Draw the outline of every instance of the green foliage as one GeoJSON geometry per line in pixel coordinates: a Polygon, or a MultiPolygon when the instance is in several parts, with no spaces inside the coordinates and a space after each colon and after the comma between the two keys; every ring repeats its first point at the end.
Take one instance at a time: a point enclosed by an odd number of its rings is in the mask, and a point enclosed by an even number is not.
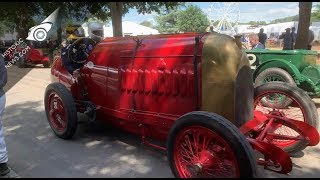
{"type": "Polygon", "coordinates": [[[19,34],[23,34],[22,37],[26,36],[30,27],[34,26],[35,22],[33,20],[33,16],[40,13],[39,3],[35,2],[34,3],[24,2],[0,2],[0,21],[3,27],[2,33],[6,33],[6,30],[11,30],[15,28],[16,30],[19,34]]]}
{"type": "Polygon", "coordinates": [[[210,23],[207,17],[203,11],[198,7],[193,5],[189,5],[185,10],[177,10],[179,9],[170,12],[170,13],[164,15],[160,15],[155,18],[155,19],[157,23],[157,29],[162,33],[177,33],[182,31],[183,32],[205,32],[206,28],[208,27],[210,23]]]}
{"type": "Polygon", "coordinates": [[[159,14],[163,13],[167,13],[173,10],[176,10],[177,8],[178,7],[183,6],[186,4],[183,2],[127,2],[125,3],[124,4],[124,14],[131,8],[135,8],[139,14],[142,13],[142,14],[155,12],[159,14]]]}
{"type": "MultiPolygon", "coordinates": [[[[270,24],[275,23],[280,23],[294,21],[298,21],[299,19],[299,15],[296,15],[287,17],[284,18],[276,19],[270,22],[270,24]]],[[[311,22],[316,22],[320,21],[320,4],[315,4],[314,7],[315,8],[314,12],[311,13],[311,22]]]]}
{"type": "Polygon", "coordinates": [[[157,23],[158,24],[156,28],[161,33],[178,33],[179,29],[178,30],[177,23],[178,11],[174,11],[170,13],[165,15],[156,16],[155,19],[155,20],[157,23]]]}
{"type": "Polygon", "coordinates": [[[311,17],[311,21],[314,22],[320,21],[320,4],[316,4],[315,6],[315,10],[316,11],[312,12],[311,17]]]}
{"type": "Polygon", "coordinates": [[[144,21],[139,24],[147,27],[153,28],[153,24],[149,21],[146,20],[144,21]]]}
{"type": "MultiPolygon", "coordinates": [[[[155,12],[159,14],[164,15],[164,17],[160,19],[158,17],[154,18],[157,19],[162,22],[160,26],[156,28],[161,32],[166,32],[168,33],[177,32],[177,28],[175,27],[176,19],[176,14],[171,14],[171,12],[175,12],[177,11],[179,7],[181,7],[185,6],[185,2],[127,2],[123,4],[123,10],[122,15],[126,14],[130,8],[132,8],[136,9],[139,14],[143,13],[142,14],[155,12]]],[[[119,30],[114,28],[114,31],[119,31],[119,30]]]]}
{"type": "MultiPolygon", "coordinates": [[[[111,19],[110,6],[111,2],[94,2],[96,3],[88,2],[30,2],[0,2],[0,34],[10,31],[14,28],[18,31],[18,34],[23,34],[22,38],[27,35],[29,28],[39,23],[59,7],[61,7],[59,16],[60,20],[56,28],[61,30],[68,24],[72,22],[75,24],[83,23],[88,20],[92,20],[100,22],[104,22],[111,19]]],[[[186,3],[182,2],[123,2],[123,7],[120,13],[122,16],[129,12],[129,8],[133,8],[137,9],[138,13],[142,13],[142,14],[154,12],[161,13],[165,13],[174,10],[179,6],[182,6],[186,3]]]]}
{"type": "MultiPolygon", "coordinates": [[[[15,24],[13,28],[15,28],[20,36],[25,37],[27,35],[29,28],[41,22],[49,15],[55,10],[60,7],[59,19],[55,27],[56,29],[60,29],[59,34],[63,31],[60,30],[64,28],[68,24],[80,24],[84,23],[87,19],[98,19],[98,21],[105,21],[110,19],[110,13],[109,9],[105,7],[108,2],[98,2],[94,3],[88,2],[28,2],[7,2],[5,3],[0,3],[0,20],[1,24],[10,23],[10,22],[15,24]]],[[[0,29],[0,33],[2,33],[6,30],[2,27],[0,29]]]]}
{"type": "Polygon", "coordinates": [[[297,15],[293,16],[291,16],[283,18],[277,19],[274,20],[270,22],[270,24],[279,23],[289,22],[294,21],[298,21],[299,20],[299,16],[297,15]]]}
{"type": "Polygon", "coordinates": [[[268,24],[264,21],[250,21],[249,24],[255,26],[260,25],[264,25],[268,24]]]}
{"type": "Polygon", "coordinates": [[[185,10],[179,11],[177,19],[177,24],[179,31],[188,32],[205,32],[206,28],[208,27],[210,23],[206,15],[199,7],[192,5],[191,5],[185,10]]]}
{"type": "Polygon", "coordinates": [[[7,33],[13,32],[14,30],[15,24],[13,22],[5,21],[0,21],[0,36],[2,36],[7,33]]]}

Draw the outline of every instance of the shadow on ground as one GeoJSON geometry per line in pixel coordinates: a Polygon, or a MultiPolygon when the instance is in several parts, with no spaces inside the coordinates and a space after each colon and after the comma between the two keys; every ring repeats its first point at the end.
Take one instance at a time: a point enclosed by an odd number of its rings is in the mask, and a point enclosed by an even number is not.
{"type": "Polygon", "coordinates": [[[8,81],[5,87],[4,88],[5,92],[9,91],[12,87],[16,85],[20,80],[32,70],[32,68],[18,68],[18,67],[14,65],[12,66],[7,68],[8,77],[8,81]]]}
{"type": "MultiPolygon", "coordinates": [[[[164,177],[173,177],[168,164],[165,153],[160,151],[140,144],[140,138],[136,136],[108,126],[107,124],[101,122],[89,123],[79,114],[80,120],[78,129],[73,139],[69,140],[63,140],[55,136],[48,123],[45,114],[42,101],[28,101],[23,103],[7,106],[4,118],[5,133],[9,154],[9,166],[21,177],[54,177],[58,178],[65,177],[87,177],[91,178],[108,177],[164,177]]],[[[259,177],[317,177],[319,174],[319,167],[310,167],[306,168],[304,163],[298,159],[303,159],[305,154],[315,153],[319,151],[319,147],[314,147],[309,149],[304,150],[305,153],[300,154],[293,158],[293,170],[291,174],[287,175],[276,174],[265,170],[261,167],[258,168],[259,177]]],[[[313,159],[319,161],[319,155],[313,159]]]]}
{"type": "Polygon", "coordinates": [[[173,177],[166,159],[165,153],[159,151],[140,144],[140,138],[110,127],[101,122],[92,124],[87,123],[82,118],[74,138],[70,140],[63,140],[55,136],[48,123],[43,108],[43,102],[39,101],[34,102],[30,101],[24,103],[7,106],[4,118],[5,133],[9,154],[9,164],[19,176],[24,177],[173,177]]]}

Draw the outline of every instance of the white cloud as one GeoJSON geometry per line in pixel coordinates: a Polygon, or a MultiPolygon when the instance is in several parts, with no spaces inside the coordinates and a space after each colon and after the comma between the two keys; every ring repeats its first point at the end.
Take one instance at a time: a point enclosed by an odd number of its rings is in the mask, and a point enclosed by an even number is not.
{"type": "Polygon", "coordinates": [[[272,15],[281,15],[283,17],[297,15],[299,12],[299,7],[297,7],[290,9],[286,8],[270,9],[265,12],[266,17],[267,16],[272,15]]]}
{"type": "Polygon", "coordinates": [[[287,8],[283,8],[271,9],[264,11],[254,11],[251,9],[245,12],[243,11],[240,12],[240,22],[259,21],[264,21],[269,22],[269,21],[277,19],[286,17],[291,16],[297,15],[299,12],[299,7],[295,7],[291,9],[287,8]]]}
{"type": "Polygon", "coordinates": [[[291,8],[289,9],[294,8],[299,8],[299,6],[298,2],[293,2],[295,3],[291,3],[287,5],[287,8],[291,8]]]}
{"type": "Polygon", "coordinates": [[[251,2],[251,4],[256,5],[269,5],[270,4],[271,5],[275,3],[276,2],[251,2]]]}

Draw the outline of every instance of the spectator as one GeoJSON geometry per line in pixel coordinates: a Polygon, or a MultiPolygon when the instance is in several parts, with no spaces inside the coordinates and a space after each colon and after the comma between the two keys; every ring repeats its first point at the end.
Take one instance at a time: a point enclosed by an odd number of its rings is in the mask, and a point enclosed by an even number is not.
{"type": "Polygon", "coordinates": [[[309,29],[308,41],[307,50],[311,50],[312,48],[312,43],[314,39],[314,32],[313,31],[309,29]]]}
{"type": "Polygon", "coordinates": [[[265,47],[260,41],[259,43],[259,38],[257,34],[250,34],[249,37],[249,39],[252,49],[265,49],[265,47]]]}
{"type": "Polygon", "coordinates": [[[267,36],[265,32],[264,34],[264,30],[265,29],[261,28],[259,34],[258,32],[259,42],[264,45],[265,48],[265,42],[266,44],[267,36]]]}
{"type": "Polygon", "coordinates": [[[291,50],[293,49],[292,44],[293,46],[293,39],[290,32],[290,28],[286,28],[286,32],[281,34],[279,37],[279,39],[283,39],[283,50],[291,50]]]}
{"type": "Polygon", "coordinates": [[[250,46],[249,35],[246,34],[245,37],[246,42],[247,46],[250,46]]]}
{"type": "Polygon", "coordinates": [[[293,50],[296,42],[297,33],[296,35],[295,31],[296,29],[297,28],[293,27],[291,29],[291,35],[293,40],[292,44],[292,48],[293,50]]]}
{"type": "Polygon", "coordinates": [[[242,34],[241,39],[242,43],[246,43],[246,38],[245,40],[244,34],[242,34]]]}
{"type": "Polygon", "coordinates": [[[4,137],[4,131],[2,121],[3,114],[4,114],[6,99],[5,93],[3,89],[7,82],[7,70],[5,66],[4,60],[2,55],[0,55],[0,176],[3,176],[9,173],[10,171],[10,170],[7,165],[8,157],[5,140],[4,137]]]}

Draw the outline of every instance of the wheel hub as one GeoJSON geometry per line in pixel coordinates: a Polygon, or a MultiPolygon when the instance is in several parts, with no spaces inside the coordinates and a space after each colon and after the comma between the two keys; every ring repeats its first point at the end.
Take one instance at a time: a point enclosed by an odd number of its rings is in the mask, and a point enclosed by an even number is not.
{"type": "Polygon", "coordinates": [[[207,150],[202,150],[199,155],[199,161],[192,166],[189,166],[187,167],[191,174],[195,175],[193,176],[198,176],[202,174],[203,170],[207,168],[212,166],[214,164],[215,160],[215,158],[213,154],[207,150]]]}
{"type": "Polygon", "coordinates": [[[268,113],[271,115],[282,117],[285,117],[285,114],[284,113],[279,111],[280,110],[273,110],[268,113]]]}
{"type": "Polygon", "coordinates": [[[215,158],[213,154],[207,150],[203,150],[202,152],[201,150],[200,157],[200,162],[196,164],[199,164],[199,168],[200,166],[202,170],[202,167],[207,167],[211,165],[215,162],[215,158]]]}

